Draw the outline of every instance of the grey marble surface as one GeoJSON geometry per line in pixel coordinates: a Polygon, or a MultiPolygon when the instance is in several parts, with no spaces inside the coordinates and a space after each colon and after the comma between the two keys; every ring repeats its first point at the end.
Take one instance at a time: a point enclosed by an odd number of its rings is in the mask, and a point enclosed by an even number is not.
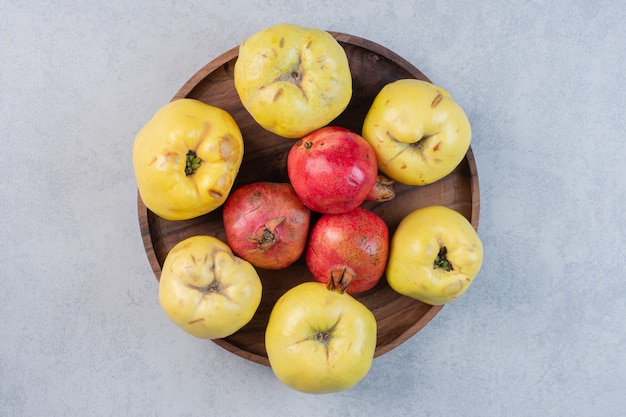
{"type": "Polygon", "coordinates": [[[625,280],[626,135],[626,7],[623,1],[406,1],[341,1],[293,2],[288,0],[244,1],[6,1],[0,3],[0,124],[2,132],[0,159],[0,416],[462,416],[623,416],[626,411],[626,290],[625,280]],[[485,246],[485,264],[468,293],[444,309],[426,328],[400,347],[375,360],[371,371],[357,387],[343,393],[321,396],[304,395],[284,387],[267,368],[241,359],[208,342],[186,336],[166,318],[157,300],[157,286],[144,252],[138,226],[130,151],[136,131],[201,67],[257,30],[282,21],[353,34],[375,41],[401,55],[454,95],[465,109],[472,123],[481,190],[480,234],[485,246]]]}

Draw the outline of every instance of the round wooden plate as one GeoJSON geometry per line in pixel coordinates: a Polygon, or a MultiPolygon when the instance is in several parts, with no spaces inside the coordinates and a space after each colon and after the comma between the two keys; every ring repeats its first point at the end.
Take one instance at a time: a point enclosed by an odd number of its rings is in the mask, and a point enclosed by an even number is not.
{"type": "MultiPolygon", "coordinates": [[[[226,110],[236,120],[243,134],[245,146],[243,162],[233,189],[241,185],[257,181],[289,182],[286,171],[286,156],[295,140],[279,137],[261,128],[243,107],[234,88],[233,67],[238,55],[237,46],[212,61],[191,77],[172,99],[194,98],[226,110]]],[[[377,93],[387,83],[404,78],[429,79],[419,70],[400,56],[373,42],[347,34],[331,32],[347,52],[353,79],[353,97],[345,111],[331,123],[360,133],[365,116],[377,93]]],[[[365,202],[364,206],[379,215],[387,223],[391,235],[402,218],[415,209],[435,204],[447,206],[461,212],[477,229],[479,216],[479,187],[475,161],[470,147],[465,158],[451,174],[435,183],[420,187],[396,184],[396,198],[388,202],[380,203],[365,202]]],[[[403,343],[425,326],[440,310],[442,306],[431,306],[398,294],[391,289],[383,277],[375,288],[356,297],[374,313],[378,326],[377,344],[375,356],[380,356],[403,343]]],[[[274,303],[285,291],[299,283],[314,280],[302,258],[290,267],[277,271],[257,269],[263,284],[262,302],[251,322],[239,331],[227,338],[214,340],[216,344],[239,356],[264,365],[269,365],[264,343],[265,328],[274,303]]],[[[190,236],[205,234],[214,236],[226,242],[221,209],[194,219],[182,221],[166,221],[148,210],[138,196],[138,215],[144,246],[151,266],[158,280],[167,254],[175,244],[190,236]]],[[[312,223],[317,219],[313,213],[312,223]]]]}

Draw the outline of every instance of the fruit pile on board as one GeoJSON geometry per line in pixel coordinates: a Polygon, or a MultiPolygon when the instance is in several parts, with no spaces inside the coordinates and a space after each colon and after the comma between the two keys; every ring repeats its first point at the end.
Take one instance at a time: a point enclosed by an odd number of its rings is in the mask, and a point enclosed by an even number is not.
{"type": "Polygon", "coordinates": [[[256,182],[233,187],[243,159],[245,139],[230,113],[195,99],[180,98],[161,107],[136,136],[132,153],[135,176],[142,203],[157,216],[174,221],[198,217],[222,207],[226,242],[209,235],[192,236],[179,242],[166,255],[159,283],[159,301],[167,316],[186,332],[199,338],[216,339],[231,335],[250,322],[260,304],[264,289],[256,268],[279,270],[303,257],[315,281],[300,283],[285,292],[273,306],[265,332],[265,345],[270,365],[278,379],[295,390],[311,393],[337,392],[354,387],[369,371],[376,350],[377,323],[373,313],[353,296],[371,289],[385,276],[392,290],[430,305],[444,305],[463,295],[481,268],[484,247],[468,219],[446,206],[430,206],[414,210],[403,219],[391,237],[385,221],[362,205],[367,201],[387,202],[394,199],[394,182],[415,186],[429,185],[451,173],[460,163],[470,147],[471,129],[465,113],[444,88],[417,79],[401,79],[385,85],[376,96],[358,132],[330,125],[346,108],[352,96],[352,78],[345,50],[328,31],[283,23],[259,31],[241,43],[234,69],[234,85],[242,105],[261,127],[293,143],[287,157],[288,182],[256,182]]]}

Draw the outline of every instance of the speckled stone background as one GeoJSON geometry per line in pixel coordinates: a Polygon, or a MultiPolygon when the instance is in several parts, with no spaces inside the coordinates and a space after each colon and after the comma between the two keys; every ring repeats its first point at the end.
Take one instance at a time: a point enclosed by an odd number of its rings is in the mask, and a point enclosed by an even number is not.
{"type": "Polygon", "coordinates": [[[0,3],[0,232],[0,416],[463,416],[553,416],[618,417],[626,413],[626,214],[626,74],[626,7],[622,0],[576,1],[334,1],[298,2],[287,0],[245,1],[8,1],[0,3]],[[485,265],[469,291],[408,342],[376,360],[369,374],[357,387],[343,393],[323,396],[302,395],[283,386],[268,368],[245,361],[209,342],[187,337],[166,318],[157,301],[157,286],[144,252],[138,226],[130,151],[136,131],[202,66],[258,30],[283,21],[353,34],[375,41],[400,54],[449,91],[463,105],[472,123],[481,190],[480,234],[485,244],[485,265]]]}

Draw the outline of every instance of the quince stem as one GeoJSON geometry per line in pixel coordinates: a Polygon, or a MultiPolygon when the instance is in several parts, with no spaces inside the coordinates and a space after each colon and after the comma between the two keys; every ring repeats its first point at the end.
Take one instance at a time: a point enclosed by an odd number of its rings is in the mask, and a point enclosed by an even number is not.
{"type": "Polygon", "coordinates": [[[447,248],[444,246],[442,246],[439,251],[436,257],[435,258],[433,265],[433,269],[441,268],[445,270],[443,271],[449,272],[453,270],[453,266],[447,258],[447,248]]]}
{"type": "Polygon", "coordinates": [[[196,155],[195,151],[191,150],[189,150],[186,155],[186,161],[185,172],[186,176],[192,175],[195,171],[195,170],[201,166],[202,160],[196,155]]]}

